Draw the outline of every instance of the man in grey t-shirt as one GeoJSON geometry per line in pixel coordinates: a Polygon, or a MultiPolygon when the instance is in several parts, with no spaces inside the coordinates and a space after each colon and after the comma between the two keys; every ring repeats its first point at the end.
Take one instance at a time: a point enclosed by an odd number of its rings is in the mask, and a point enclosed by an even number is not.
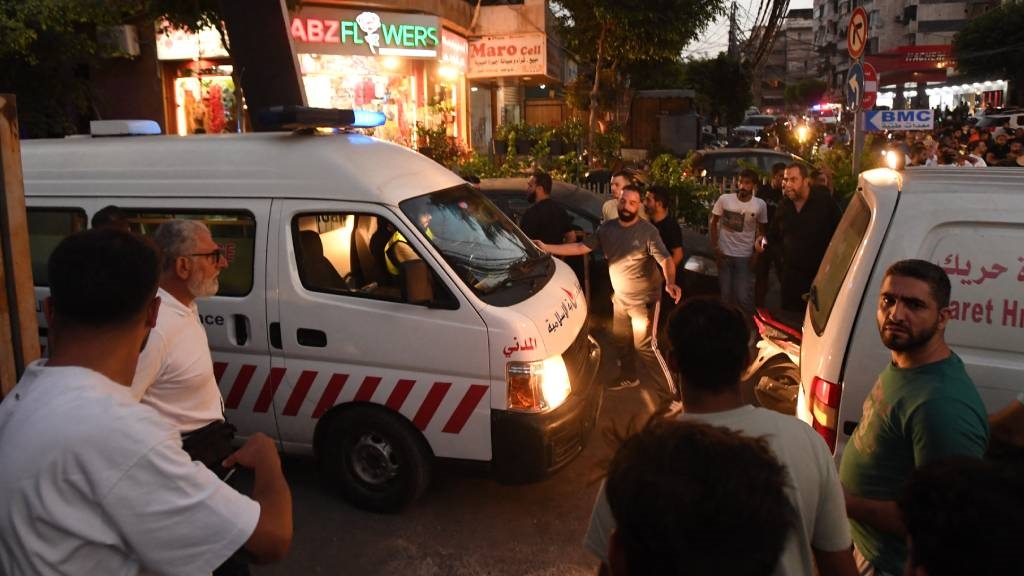
{"type": "MultiPolygon", "coordinates": [[[[664,290],[678,303],[682,291],[675,283],[675,266],[661,239],[656,227],[637,216],[642,205],[639,190],[632,186],[625,186],[618,204],[619,219],[603,223],[595,233],[581,242],[569,244],[551,245],[536,241],[540,248],[555,255],[564,256],[584,255],[600,246],[607,258],[613,291],[613,328],[616,344],[621,349],[629,346],[629,333],[632,326],[632,344],[640,361],[640,381],[657,395],[661,403],[660,411],[670,414],[678,413],[681,408],[667,365],[658,348],[655,332],[660,311],[660,296],[664,279],[664,290]]],[[[629,368],[622,366],[624,374],[629,368]]]]}

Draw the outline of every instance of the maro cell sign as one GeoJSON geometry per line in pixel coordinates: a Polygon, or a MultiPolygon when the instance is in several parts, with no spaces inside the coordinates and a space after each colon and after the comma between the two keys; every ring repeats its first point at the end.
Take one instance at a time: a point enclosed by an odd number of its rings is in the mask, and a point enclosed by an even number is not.
{"type": "Polygon", "coordinates": [[[469,45],[469,70],[467,78],[489,78],[494,77],[544,75],[547,71],[546,45],[547,41],[545,33],[517,35],[492,36],[472,40],[469,45]]]}

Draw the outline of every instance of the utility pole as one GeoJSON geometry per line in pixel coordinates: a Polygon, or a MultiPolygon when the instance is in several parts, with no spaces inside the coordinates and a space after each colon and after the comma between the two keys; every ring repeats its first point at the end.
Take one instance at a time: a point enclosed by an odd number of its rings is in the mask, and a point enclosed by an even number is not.
{"type": "Polygon", "coordinates": [[[731,4],[728,37],[728,55],[731,61],[737,59],[739,46],[738,45],[738,31],[736,15],[737,11],[737,6],[735,0],[731,4]]]}

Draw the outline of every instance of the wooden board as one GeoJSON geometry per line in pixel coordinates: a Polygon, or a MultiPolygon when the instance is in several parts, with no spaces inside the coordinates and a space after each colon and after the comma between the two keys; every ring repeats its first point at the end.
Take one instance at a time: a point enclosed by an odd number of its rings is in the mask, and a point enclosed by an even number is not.
{"type": "Polygon", "coordinates": [[[4,363],[0,370],[0,391],[5,395],[14,385],[27,364],[40,356],[38,324],[36,315],[22,172],[15,96],[8,94],[0,94],[0,251],[3,269],[0,278],[3,294],[0,298],[0,359],[4,363]]]}

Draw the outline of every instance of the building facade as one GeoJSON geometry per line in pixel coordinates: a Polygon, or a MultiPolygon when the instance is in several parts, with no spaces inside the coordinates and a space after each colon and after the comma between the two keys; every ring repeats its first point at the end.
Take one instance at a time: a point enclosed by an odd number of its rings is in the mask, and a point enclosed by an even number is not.
{"type": "MultiPolygon", "coordinates": [[[[544,0],[470,2],[466,0],[398,0],[385,3],[363,1],[321,0],[301,3],[297,10],[286,14],[286,25],[300,74],[306,104],[313,107],[370,109],[384,113],[388,120],[374,135],[406,146],[417,147],[418,127],[441,131],[481,150],[488,149],[497,124],[525,121],[554,124],[560,121],[561,84],[575,75],[575,68],[556,37],[554,17],[544,0]]],[[[239,75],[219,31],[210,29],[193,33],[171,29],[164,23],[138,22],[139,51],[131,58],[108,62],[95,72],[102,116],[158,119],[167,134],[188,135],[248,131],[247,111],[237,85],[239,75]]]]}
{"type": "Polygon", "coordinates": [[[998,5],[998,0],[814,0],[813,10],[814,26],[813,46],[817,56],[817,73],[826,81],[833,99],[842,100],[846,77],[852,63],[847,50],[847,29],[852,11],[861,6],[869,15],[869,26],[865,60],[873,65],[879,73],[879,90],[878,105],[898,108],[911,107],[954,107],[962,102],[970,107],[999,105],[1004,100],[1006,83],[997,79],[969,82],[957,77],[956,64],[952,56],[951,45],[954,35],[966,26],[969,20],[998,5]]]}

